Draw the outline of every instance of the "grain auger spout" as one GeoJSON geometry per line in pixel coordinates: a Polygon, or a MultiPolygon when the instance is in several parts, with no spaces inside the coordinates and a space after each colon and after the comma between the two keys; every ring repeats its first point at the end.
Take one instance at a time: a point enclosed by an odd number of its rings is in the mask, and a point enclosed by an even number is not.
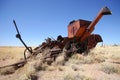
{"type": "Polygon", "coordinates": [[[95,26],[102,17],[102,16],[107,15],[111,15],[112,13],[108,7],[103,7],[93,21],[91,22],[83,36],[82,35],[81,41],[82,41],[88,36],[92,33],[95,27],[95,26]]]}
{"type": "Polygon", "coordinates": [[[104,15],[111,15],[112,14],[109,8],[107,7],[102,8],[101,10],[92,22],[88,27],[87,29],[92,30],[93,30],[95,26],[102,17],[104,15]]]}

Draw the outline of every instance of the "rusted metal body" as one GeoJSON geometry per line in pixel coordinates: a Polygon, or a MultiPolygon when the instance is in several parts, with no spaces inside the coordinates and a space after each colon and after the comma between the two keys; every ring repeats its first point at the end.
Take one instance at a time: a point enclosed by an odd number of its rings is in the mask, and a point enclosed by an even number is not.
{"type": "Polygon", "coordinates": [[[91,21],[89,21],[78,19],[80,20],[74,21],[76,20],[71,21],[68,26],[68,38],[81,37],[83,34],[86,28],[90,25],[91,21]]]}
{"type": "Polygon", "coordinates": [[[98,42],[102,42],[102,39],[100,35],[96,34],[91,34],[93,31],[95,27],[95,26],[102,17],[103,15],[107,15],[111,14],[110,10],[106,7],[105,7],[103,8],[102,8],[98,14],[92,22],[91,21],[83,20],[72,21],[68,26],[68,38],[73,38],[77,37],[80,39],[77,41],[83,42],[87,39],[88,39],[87,43],[88,49],[90,49],[94,47],[95,47],[95,46],[98,42]]]}
{"type": "Polygon", "coordinates": [[[103,7],[93,21],[89,21],[80,19],[75,21],[76,20],[71,21],[68,26],[68,35],[67,37],[63,37],[60,35],[58,36],[56,40],[52,40],[51,38],[46,39],[46,41],[41,44],[41,45],[37,47],[33,50],[35,52],[32,54],[36,54],[44,52],[44,50],[49,49],[49,55],[50,53],[49,57],[51,57],[52,59],[52,57],[56,58],[59,54],[60,53],[65,52],[64,56],[66,56],[66,58],[71,56],[74,52],[82,54],[80,53],[88,53],[90,49],[94,48],[97,44],[98,42],[102,42],[103,41],[100,35],[98,34],[92,34],[93,30],[94,30],[95,26],[102,17],[103,15],[107,15],[111,14],[111,11],[106,7],[104,7],[104,9],[103,7]]]}

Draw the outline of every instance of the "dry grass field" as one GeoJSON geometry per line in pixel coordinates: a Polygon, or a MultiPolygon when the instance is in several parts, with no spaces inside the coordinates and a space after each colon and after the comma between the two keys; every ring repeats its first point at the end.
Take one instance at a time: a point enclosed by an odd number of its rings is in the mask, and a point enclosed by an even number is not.
{"type": "MultiPolygon", "coordinates": [[[[29,62],[23,67],[16,70],[12,67],[0,68],[0,80],[120,80],[120,46],[106,46],[102,47],[98,46],[92,50],[91,51],[88,56],[83,56],[79,54],[76,54],[71,57],[65,64],[66,65],[59,65],[52,64],[54,65],[48,66],[47,64],[43,64],[41,63],[39,58],[37,59],[32,60],[29,62]]],[[[14,63],[20,60],[24,59],[23,53],[25,48],[23,47],[0,47],[0,67],[14,63]]],[[[60,57],[58,58],[56,63],[58,63],[62,61],[62,57],[60,57]]]]}

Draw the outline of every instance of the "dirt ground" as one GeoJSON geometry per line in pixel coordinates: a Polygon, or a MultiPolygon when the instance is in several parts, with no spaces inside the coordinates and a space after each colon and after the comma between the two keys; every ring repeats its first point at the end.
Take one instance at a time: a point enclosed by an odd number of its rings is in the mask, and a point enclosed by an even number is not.
{"type": "MultiPolygon", "coordinates": [[[[77,54],[73,55],[66,63],[65,61],[65,65],[54,65],[54,63],[50,66],[44,64],[43,66],[42,64],[42,68],[36,71],[35,65],[36,63],[40,65],[41,64],[37,62],[41,61],[38,59],[36,59],[27,63],[28,64],[24,65],[25,66],[16,70],[13,69],[15,68],[10,67],[3,69],[0,68],[0,80],[120,80],[120,46],[115,45],[113,46],[106,46],[102,47],[98,46],[96,48],[92,49],[90,53],[86,56],[81,56],[83,55],[77,54]],[[9,74],[6,73],[10,72],[9,73],[9,74]]],[[[14,47],[8,46],[10,47],[6,47],[2,46],[4,47],[0,47],[0,67],[14,63],[24,59],[23,53],[25,48],[23,47],[14,47]]]]}

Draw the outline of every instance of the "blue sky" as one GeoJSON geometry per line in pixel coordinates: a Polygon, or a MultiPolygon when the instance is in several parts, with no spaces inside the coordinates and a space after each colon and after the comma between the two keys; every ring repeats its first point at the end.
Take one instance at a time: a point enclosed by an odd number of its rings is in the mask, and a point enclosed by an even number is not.
{"type": "Polygon", "coordinates": [[[74,20],[83,19],[92,21],[98,13],[101,8],[107,5],[112,12],[112,15],[108,16],[103,16],[101,20],[97,24],[93,33],[95,34],[99,34],[101,35],[103,39],[105,44],[120,44],[120,36],[119,38],[120,30],[120,5],[120,0],[0,0],[0,46],[22,46],[22,43],[16,38],[15,37],[16,33],[14,25],[12,21],[15,19],[23,39],[27,45],[32,46],[36,46],[40,44],[44,41],[45,38],[50,37],[55,38],[59,35],[66,37],[68,32],[67,31],[67,25],[68,25],[70,21],[74,20]]]}

